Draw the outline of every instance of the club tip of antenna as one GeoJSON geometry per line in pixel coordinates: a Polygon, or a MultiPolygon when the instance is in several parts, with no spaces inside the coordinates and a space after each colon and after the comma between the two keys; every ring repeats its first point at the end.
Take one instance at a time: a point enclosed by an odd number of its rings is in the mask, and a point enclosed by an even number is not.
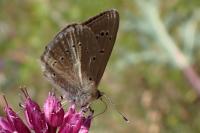
{"type": "Polygon", "coordinates": [[[123,115],[123,119],[128,123],[131,122],[124,116],[123,115]]]}
{"type": "MultiPolygon", "coordinates": [[[[110,98],[105,95],[105,93],[101,96],[104,96],[108,101],[112,107],[116,110],[119,115],[121,115],[125,122],[126,120],[126,123],[130,123],[130,121],[126,118],[128,117],[123,116],[125,115],[121,113],[115,106],[115,105],[110,98]]],[[[101,100],[102,100],[102,99],[101,98],[101,100]]]]}

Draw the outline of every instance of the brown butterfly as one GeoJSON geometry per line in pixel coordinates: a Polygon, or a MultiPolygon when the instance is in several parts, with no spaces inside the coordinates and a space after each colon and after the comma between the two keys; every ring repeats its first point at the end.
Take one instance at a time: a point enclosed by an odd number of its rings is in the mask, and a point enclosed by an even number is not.
{"type": "Polygon", "coordinates": [[[42,68],[44,73],[45,77],[51,81],[51,83],[61,89],[68,100],[75,103],[77,105],[82,107],[88,104],[92,101],[102,96],[102,94],[97,88],[101,79],[110,56],[115,42],[119,24],[119,15],[117,11],[112,9],[101,13],[80,24],[73,24],[69,25],[60,31],[54,38],[46,47],[44,52],[41,57],[42,68]]]}

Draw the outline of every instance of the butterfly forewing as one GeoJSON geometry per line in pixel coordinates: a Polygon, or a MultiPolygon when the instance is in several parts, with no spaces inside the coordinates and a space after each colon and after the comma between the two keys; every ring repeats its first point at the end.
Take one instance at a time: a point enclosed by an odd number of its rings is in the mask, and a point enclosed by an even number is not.
{"type": "MultiPolygon", "coordinates": [[[[94,63],[92,67],[95,69],[93,74],[97,74],[96,77],[97,75],[96,81],[95,81],[98,86],[103,74],[109,58],[113,48],[115,42],[119,24],[119,15],[117,11],[115,10],[108,10],[110,11],[106,11],[92,18],[87,21],[82,23],[84,25],[88,26],[94,32],[96,40],[97,40],[99,47],[98,51],[96,51],[96,63],[94,63]],[[101,61],[98,61],[99,60],[101,61]]],[[[91,47],[93,46],[95,45],[91,45],[91,47]]]]}

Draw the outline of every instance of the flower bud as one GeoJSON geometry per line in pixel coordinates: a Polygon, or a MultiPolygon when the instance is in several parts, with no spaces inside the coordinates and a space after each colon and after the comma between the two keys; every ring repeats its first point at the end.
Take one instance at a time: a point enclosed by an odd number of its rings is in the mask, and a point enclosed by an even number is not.
{"type": "Polygon", "coordinates": [[[3,96],[4,99],[6,104],[5,109],[4,108],[6,115],[7,119],[6,120],[4,120],[2,118],[2,122],[4,121],[5,124],[7,122],[5,121],[7,120],[10,126],[11,127],[13,128],[11,129],[17,132],[30,133],[29,129],[28,128],[24,123],[19,117],[12,109],[13,108],[10,108],[7,101],[5,96],[3,96]]]}
{"type": "Polygon", "coordinates": [[[58,98],[56,98],[55,94],[50,92],[49,95],[44,104],[44,113],[46,120],[50,126],[55,127],[57,127],[61,125],[63,121],[64,115],[64,109],[63,109],[61,104],[58,98]]]}
{"type": "Polygon", "coordinates": [[[15,131],[13,126],[9,123],[7,119],[3,117],[0,117],[0,132],[3,133],[11,133],[15,131]]]}
{"type": "Polygon", "coordinates": [[[44,114],[40,109],[39,105],[33,101],[28,97],[27,97],[24,103],[25,109],[24,107],[25,111],[25,116],[28,123],[29,127],[35,131],[35,133],[47,133],[48,131],[48,126],[45,120],[44,114]]]}
{"type": "Polygon", "coordinates": [[[88,133],[89,131],[90,126],[91,124],[92,116],[93,115],[89,116],[85,119],[83,124],[80,129],[78,133],[88,133]]]}
{"type": "Polygon", "coordinates": [[[19,117],[11,108],[7,106],[6,108],[5,106],[5,110],[7,117],[7,119],[11,126],[12,125],[13,126],[15,131],[21,133],[30,133],[29,129],[28,128],[24,123],[19,117]]]}

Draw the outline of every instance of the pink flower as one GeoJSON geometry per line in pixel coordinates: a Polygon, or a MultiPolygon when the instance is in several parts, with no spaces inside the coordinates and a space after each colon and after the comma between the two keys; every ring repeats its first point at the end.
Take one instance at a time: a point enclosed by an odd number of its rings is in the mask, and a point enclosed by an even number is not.
{"type": "Polygon", "coordinates": [[[40,133],[88,133],[91,123],[93,113],[87,117],[85,117],[83,112],[81,110],[80,112],[76,111],[75,106],[74,104],[70,106],[68,111],[64,114],[64,109],[62,108],[61,101],[56,97],[54,93],[51,92],[45,102],[43,106],[43,110],[40,109],[39,105],[30,98],[28,94],[26,89],[22,89],[23,93],[24,93],[25,97],[24,103],[20,105],[23,107],[25,116],[27,123],[27,127],[24,123],[16,113],[9,107],[7,102],[5,98],[6,105],[5,109],[6,117],[0,117],[0,133],[32,133],[30,132],[40,133]]]}
{"type": "Polygon", "coordinates": [[[57,99],[54,93],[49,93],[49,95],[44,104],[44,112],[46,120],[50,126],[55,127],[57,127],[61,125],[63,121],[64,113],[64,109],[63,109],[61,104],[58,98],[57,99]]]}

